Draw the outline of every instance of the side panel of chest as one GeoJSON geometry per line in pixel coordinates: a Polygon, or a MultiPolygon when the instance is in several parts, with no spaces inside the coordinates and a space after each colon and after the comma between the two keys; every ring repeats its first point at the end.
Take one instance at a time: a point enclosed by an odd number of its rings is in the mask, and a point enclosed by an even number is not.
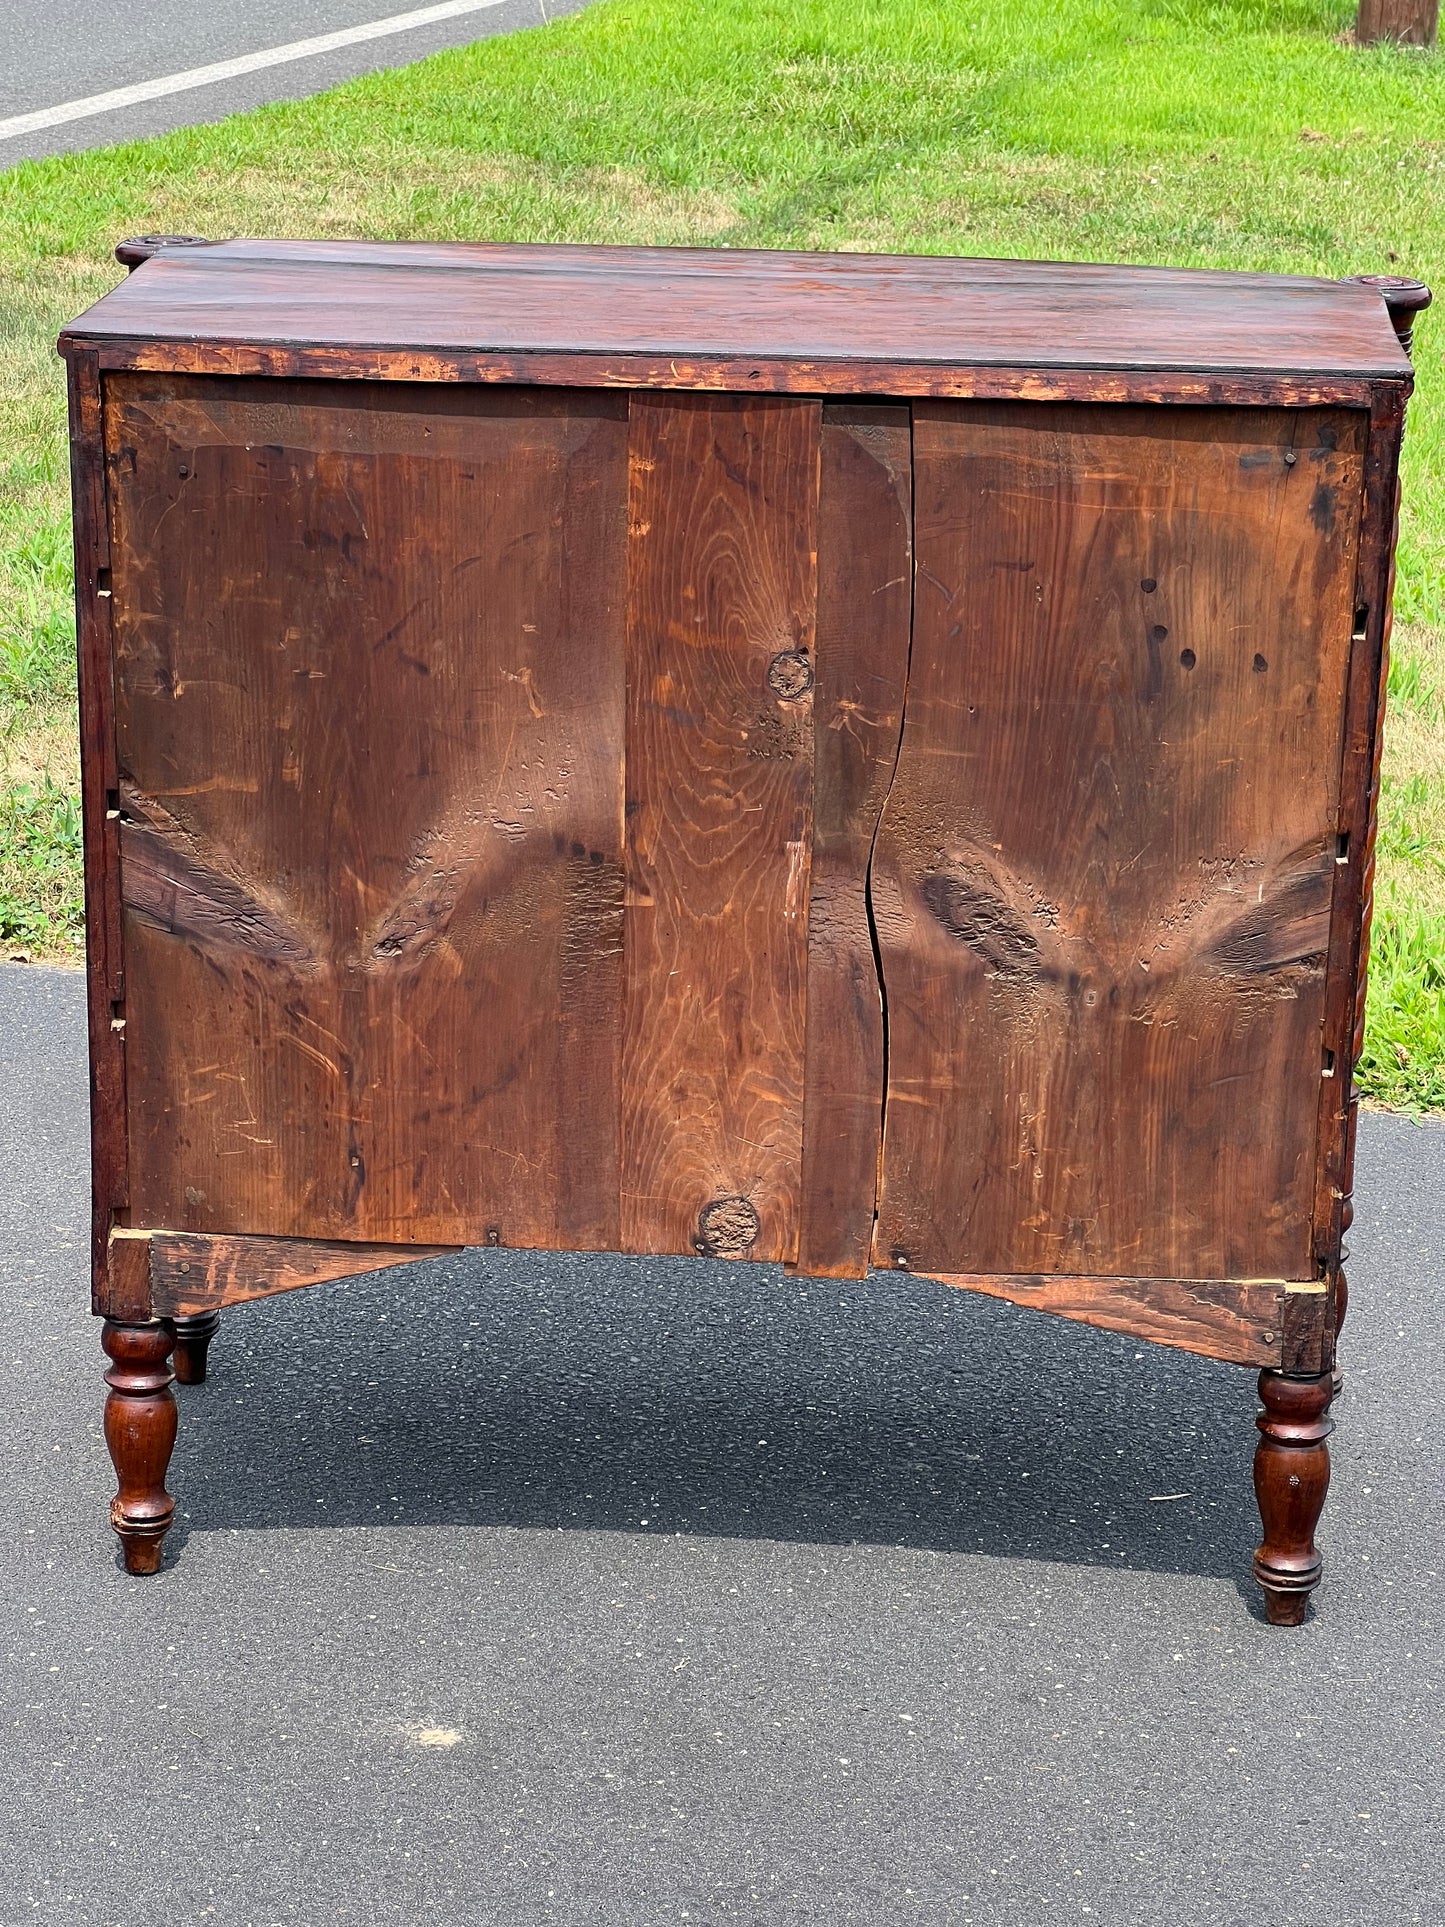
{"type": "Polygon", "coordinates": [[[879,835],[872,890],[890,1028],[886,1139],[875,1262],[906,1261],[923,1272],[1211,1277],[1311,1277],[1310,1233],[1325,980],[1363,434],[1359,413],[919,404],[914,420],[917,577],[912,658],[901,758],[879,835]]]}
{"type": "Polygon", "coordinates": [[[368,384],[213,383],[138,377],[112,383],[106,417],[114,534],[117,726],[121,788],[132,1221],[199,1230],[448,1242],[615,1245],[618,1234],[619,1032],[622,990],[626,399],[598,394],[419,390],[368,384]]]}

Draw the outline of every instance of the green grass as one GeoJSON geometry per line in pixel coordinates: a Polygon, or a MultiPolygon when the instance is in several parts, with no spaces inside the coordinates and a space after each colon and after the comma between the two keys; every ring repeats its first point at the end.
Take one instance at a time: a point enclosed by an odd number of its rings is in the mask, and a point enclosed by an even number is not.
{"type": "MultiPolygon", "coordinates": [[[[119,276],[109,252],[117,237],[147,231],[646,241],[1033,255],[1343,274],[1398,269],[1445,283],[1445,55],[1348,43],[1354,0],[688,0],[612,0],[550,28],[484,43],[311,99],[127,147],[20,167],[0,177],[0,747],[27,782],[71,780],[33,750],[70,694],[64,445],[53,338],[60,325],[119,276]]],[[[1445,951],[1445,718],[1437,693],[1445,684],[1445,323],[1424,318],[1417,339],[1420,386],[1408,436],[1398,604],[1397,729],[1389,754],[1366,1091],[1394,1104],[1445,1106],[1445,992],[1435,960],[1445,951]]]]}
{"type": "Polygon", "coordinates": [[[52,953],[79,932],[81,915],[80,888],[81,830],[77,800],[69,787],[47,779],[37,783],[16,783],[0,794],[0,942],[52,953]]]}

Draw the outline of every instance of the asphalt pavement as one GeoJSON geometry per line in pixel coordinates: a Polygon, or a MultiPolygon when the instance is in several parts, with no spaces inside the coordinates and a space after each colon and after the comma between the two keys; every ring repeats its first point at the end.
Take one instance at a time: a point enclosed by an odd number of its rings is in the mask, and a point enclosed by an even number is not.
{"type": "Polygon", "coordinates": [[[181,1511],[161,1576],[128,1579],[108,1531],[98,1335],[87,1306],[83,984],[73,972],[0,968],[0,1264],[10,1308],[0,1443],[10,1520],[1,1567],[0,1926],[143,1927],[186,1921],[642,1927],[669,1922],[1158,1927],[1439,1927],[1444,1920],[1442,1358],[1445,1127],[1371,1115],[1361,1126],[1353,1296],[1317,1613],[1295,1632],[1263,1624],[1252,1585],[1251,1374],[891,1274],[854,1286],[793,1281],[772,1267],[479,1253],[292,1293],[227,1313],[206,1387],[184,1388],[172,1483],[181,1511]]]}
{"type": "Polygon", "coordinates": [[[226,6],[199,8],[188,0],[23,0],[0,0],[4,58],[0,65],[0,170],[26,159],[129,140],[209,121],[269,102],[302,98],[369,71],[401,65],[448,47],[542,23],[580,10],[587,0],[499,0],[499,4],[258,70],[39,130],[6,136],[2,124],[14,118],[315,38],[429,9],[426,0],[230,0],[226,6]]]}

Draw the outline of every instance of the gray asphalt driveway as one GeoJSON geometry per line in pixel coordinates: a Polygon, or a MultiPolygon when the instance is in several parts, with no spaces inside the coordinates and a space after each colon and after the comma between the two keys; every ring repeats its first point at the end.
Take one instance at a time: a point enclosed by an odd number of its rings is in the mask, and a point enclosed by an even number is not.
{"type": "Polygon", "coordinates": [[[0,1439],[10,1524],[0,1568],[2,1926],[153,1927],[153,1922],[466,1923],[468,1927],[681,1922],[998,1924],[1096,1920],[1114,1927],[1440,1927],[1442,1801],[1442,1344],[1445,1128],[1368,1116],[1361,1133],[1354,1299],[1318,1616],[1297,1633],[1264,1626],[1248,1578],[1253,1397],[1247,1373],[889,1275],[859,1287],[789,1281],[772,1268],[479,1254],[292,1294],[228,1313],[207,1387],[182,1390],[174,1560],[156,1580],[127,1580],[109,1540],[97,1333],[86,1311],[83,987],[71,973],[0,969],[0,1260],[9,1310],[0,1439]]]}
{"type": "Polygon", "coordinates": [[[27,158],[105,145],[206,121],[271,101],[301,98],[363,73],[414,61],[441,49],[578,12],[586,0],[500,0],[496,5],[233,77],[39,130],[6,135],[3,124],[14,118],[300,42],[428,10],[428,0],[232,0],[225,7],[199,7],[189,0],[0,0],[5,60],[0,65],[0,169],[27,158]]]}

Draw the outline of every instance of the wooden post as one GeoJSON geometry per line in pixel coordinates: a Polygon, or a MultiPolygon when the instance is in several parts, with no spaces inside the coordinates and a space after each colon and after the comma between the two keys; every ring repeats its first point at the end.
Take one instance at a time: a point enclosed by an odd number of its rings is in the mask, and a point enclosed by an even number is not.
{"type": "Polygon", "coordinates": [[[1355,35],[1358,45],[1385,41],[1422,46],[1434,45],[1438,30],[1439,0],[1360,0],[1355,35]]]}

